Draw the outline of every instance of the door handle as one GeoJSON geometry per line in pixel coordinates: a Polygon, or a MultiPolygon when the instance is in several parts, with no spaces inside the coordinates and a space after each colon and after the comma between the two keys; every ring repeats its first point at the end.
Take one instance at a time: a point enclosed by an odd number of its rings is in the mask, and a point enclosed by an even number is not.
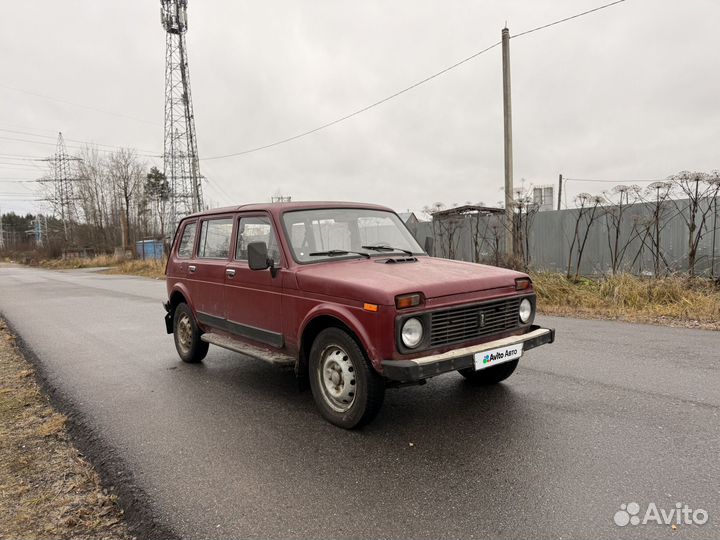
{"type": "Polygon", "coordinates": [[[234,269],[232,269],[228,268],[227,270],[226,268],[226,275],[231,278],[235,276],[236,272],[234,269]]]}
{"type": "Polygon", "coordinates": [[[195,272],[196,270],[196,266],[194,265],[189,265],[188,269],[189,269],[190,272],[195,272]]]}

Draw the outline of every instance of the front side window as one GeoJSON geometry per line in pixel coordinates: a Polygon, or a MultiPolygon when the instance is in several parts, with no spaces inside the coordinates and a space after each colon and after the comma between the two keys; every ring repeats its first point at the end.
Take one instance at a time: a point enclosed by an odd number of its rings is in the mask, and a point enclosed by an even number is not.
{"type": "Polygon", "coordinates": [[[186,223],[178,249],[178,258],[191,258],[195,241],[196,223],[186,223]]]}
{"type": "Polygon", "coordinates": [[[268,255],[275,263],[279,263],[281,259],[280,251],[276,236],[269,217],[261,216],[251,216],[247,217],[242,217],[239,221],[236,254],[236,260],[247,260],[247,245],[252,242],[264,242],[267,247],[268,255]]]}
{"type": "MultiPolygon", "coordinates": [[[[336,258],[337,254],[319,255],[328,252],[363,252],[373,255],[409,252],[416,254],[424,254],[423,250],[396,214],[387,211],[357,208],[346,209],[334,208],[293,211],[283,213],[283,220],[295,259],[299,262],[312,262],[336,258]]],[[[352,253],[347,253],[348,258],[361,256],[352,253]]]]}
{"type": "Polygon", "coordinates": [[[226,259],[229,255],[229,251],[232,233],[233,220],[230,218],[224,218],[220,219],[213,219],[202,222],[200,238],[200,244],[198,250],[198,258],[226,259]]]}

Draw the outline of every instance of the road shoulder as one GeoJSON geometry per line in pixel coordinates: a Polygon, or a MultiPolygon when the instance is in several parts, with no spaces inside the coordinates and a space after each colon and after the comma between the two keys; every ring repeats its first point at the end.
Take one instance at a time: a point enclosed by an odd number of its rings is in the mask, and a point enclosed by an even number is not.
{"type": "Polygon", "coordinates": [[[71,403],[45,376],[42,364],[32,351],[13,330],[9,323],[0,317],[0,538],[56,538],[61,537],[118,539],[159,537],[171,539],[177,537],[153,519],[146,495],[134,485],[131,474],[113,450],[106,447],[74,410],[71,403]]]}

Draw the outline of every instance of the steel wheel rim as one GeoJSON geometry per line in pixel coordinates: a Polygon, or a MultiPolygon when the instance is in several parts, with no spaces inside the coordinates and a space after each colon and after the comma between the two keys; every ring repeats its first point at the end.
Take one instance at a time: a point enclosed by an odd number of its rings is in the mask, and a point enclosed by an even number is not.
{"type": "Polygon", "coordinates": [[[178,333],[178,344],[182,352],[186,353],[190,350],[192,341],[192,325],[189,316],[183,313],[179,318],[177,323],[178,333]]]}
{"type": "Polygon", "coordinates": [[[325,348],[322,352],[317,375],[324,400],[334,411],[342,413],[347,412],[355,402],[357,390],[355,366],[349,354],[338,345],[332,345],[325,348]]]}

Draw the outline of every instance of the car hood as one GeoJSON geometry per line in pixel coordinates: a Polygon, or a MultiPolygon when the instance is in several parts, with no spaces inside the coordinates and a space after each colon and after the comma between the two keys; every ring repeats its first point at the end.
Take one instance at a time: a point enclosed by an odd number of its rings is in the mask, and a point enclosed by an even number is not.
{"type": "Polygon", "coordinates": [[[513,286],[515,278],[527,276],[511,270],[478,264],[424,256],[419,256],[415,262],[386,263],[387,257],[367,259],[332,261],[301,266],[297,270],[298,285],[303,291],[335,297],[340,297],[384,305],[394,305],[396,295],[418,292],[423,293],[428,299],[513,286]]]}

